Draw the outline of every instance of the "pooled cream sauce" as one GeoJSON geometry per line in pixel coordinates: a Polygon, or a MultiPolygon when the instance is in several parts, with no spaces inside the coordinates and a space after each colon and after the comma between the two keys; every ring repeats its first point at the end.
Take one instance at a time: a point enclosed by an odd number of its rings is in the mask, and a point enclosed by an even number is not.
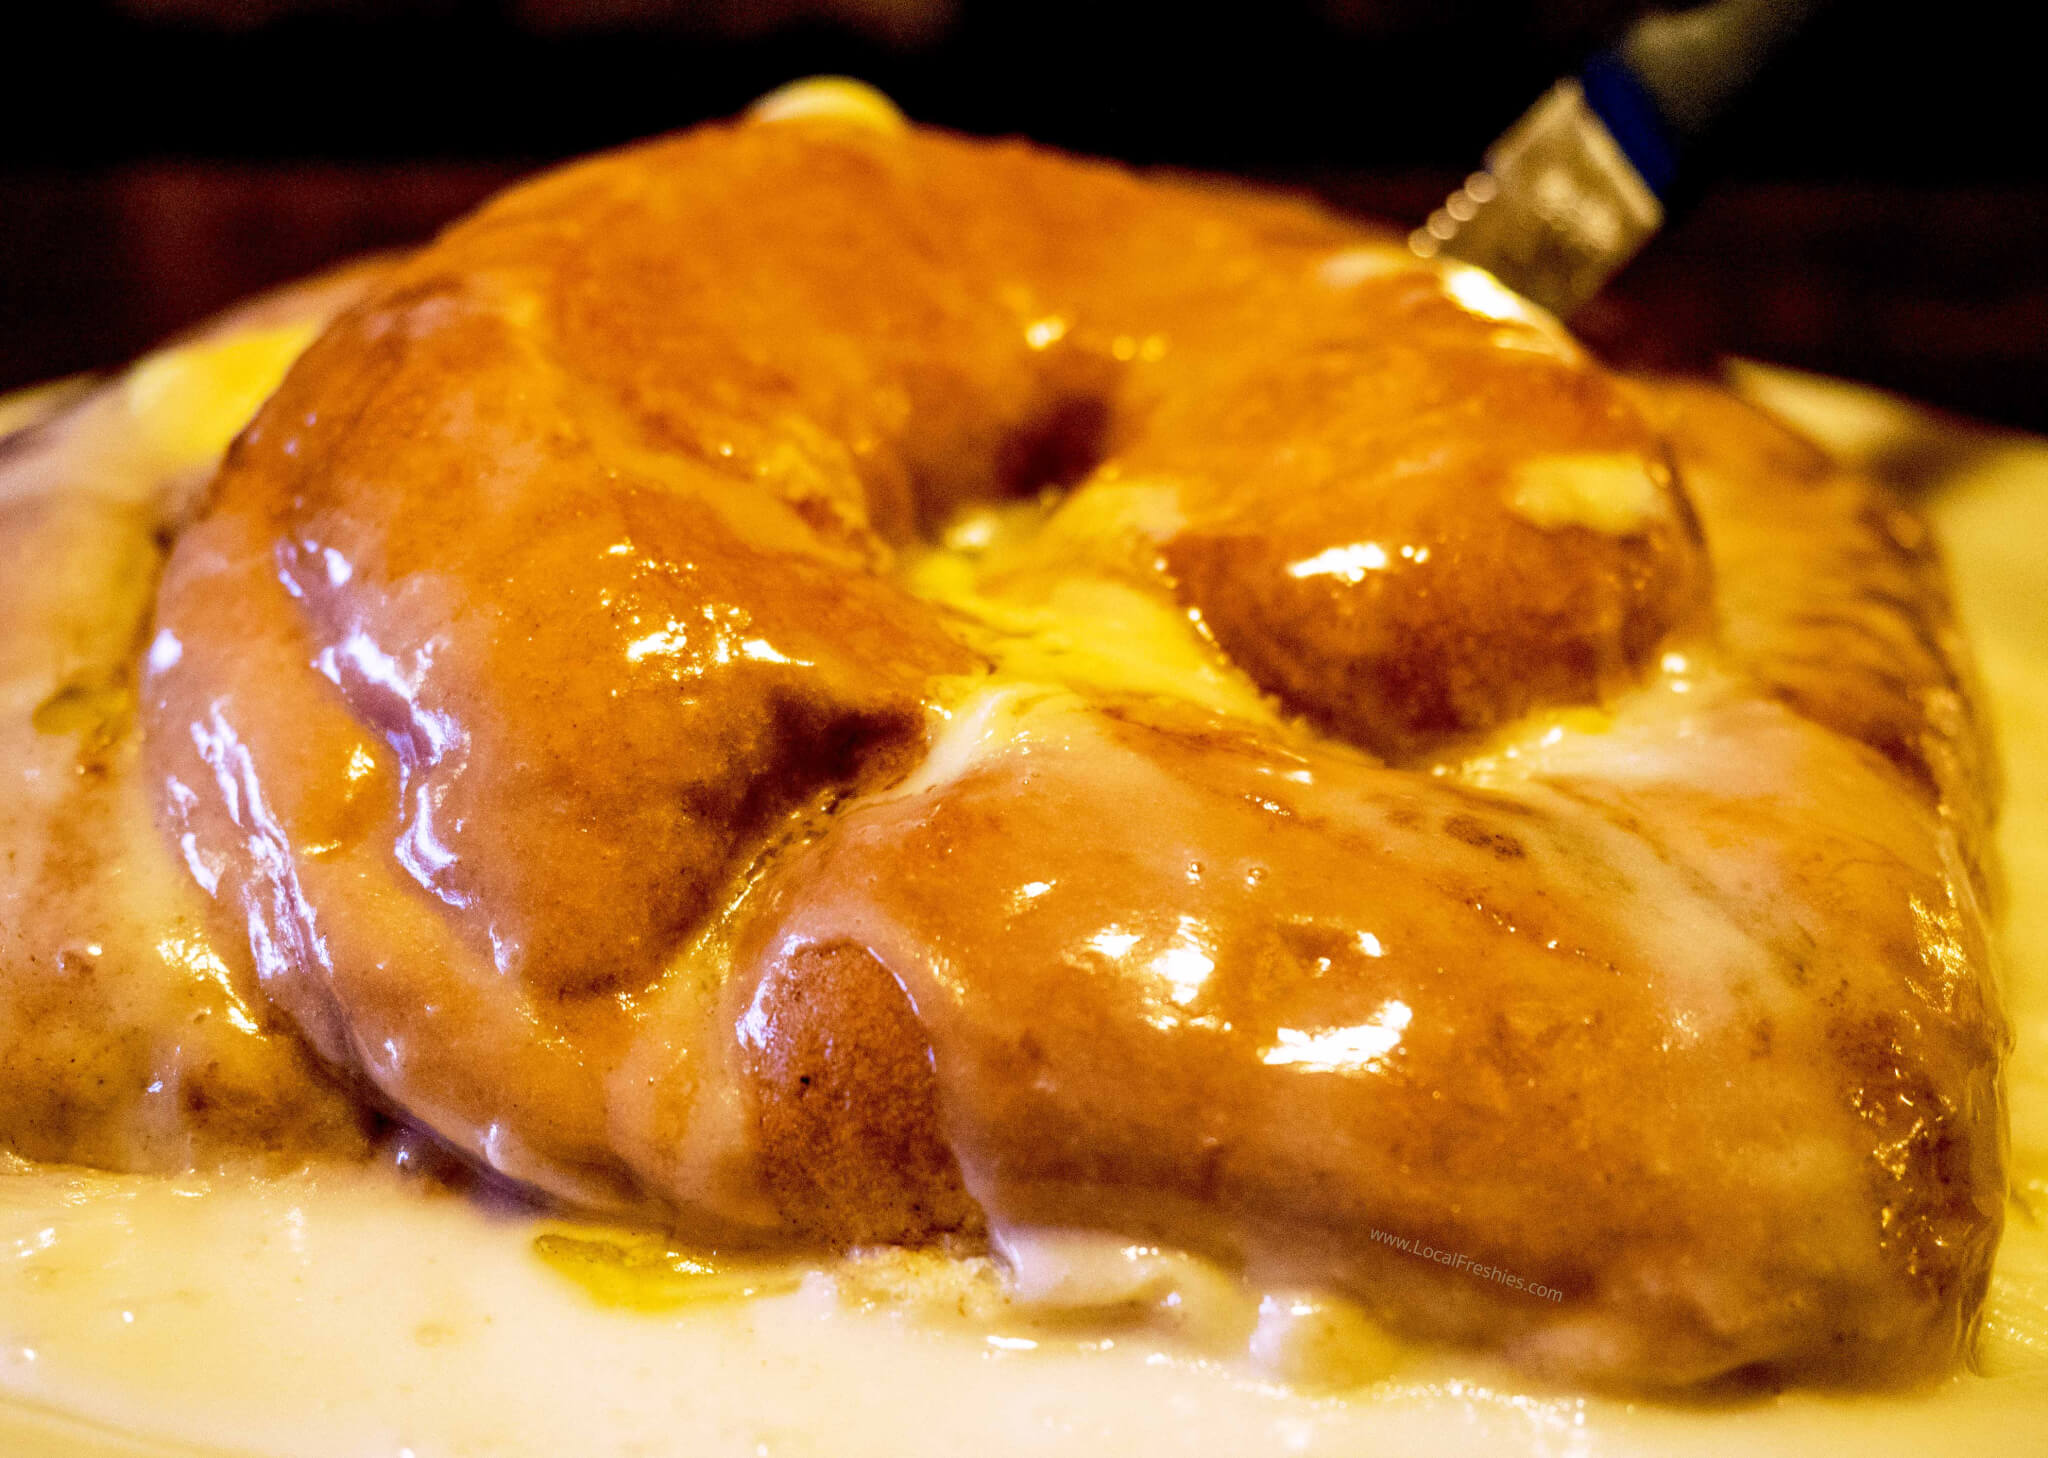
{"type": "MultiPolygon", "coordinates": [[[[1248,1293],[1184,1256],[1045,1232],[1012,1237],[1009,1277],[984,1258],[877,1254],[766,1271],[693,1265],[694,1257],[431,1191],[382,1167],[326,1167],[287,1177],[132,1177],[24,1167],[0,1177],[0,1452],[411,1455],[829,1455],[1442,1452],[1446,1454],[1803,1452],[1918,1453],[1979,1443],[2021,1448],[2048,1423],[2048,799],[2048,642],[2037,622],[2045,573],[2025,548],[2048,530],[2048,443],[1935,434],[1907,411],[1834,387],[1763,375],[1750,388],[1845,451],[1883,459],[1918,441],[1949,454],[1935,506],[2006,747],[2007,994],[2019,1041],[2011,1072],[2015,1194],[1974,1371],[1914,1395],[1834,1396],[1805,1392],[1672,1404],[1544,1389],[1473,1357],[1396,1349],[1344,1307],[1301,1292],[1248,1293]]],[[[1591,724],[1548,727],[1515,753],[1566,753],[1591,724]]]]}

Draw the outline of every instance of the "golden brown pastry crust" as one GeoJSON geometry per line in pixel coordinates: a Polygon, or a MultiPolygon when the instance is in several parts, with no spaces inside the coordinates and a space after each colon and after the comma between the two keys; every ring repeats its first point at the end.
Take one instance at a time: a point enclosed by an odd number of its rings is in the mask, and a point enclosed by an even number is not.
{"type": "Polygon", "coordinates": [[[1301,205],[1138,178],[1019,146],[820,119],[704,129],[562,170],[511,192],[396,269],[312,348],[238,442],[164,576],[145,696],[145,754],[166,831],[246,938],[266,993],[324,1056],[485,1165],[577,1203],[660,1214],[726,1238],[869,1241],[1037,1222],[1135,1232],[1355,1293],[1400,1331],[1498,1346],[1530,1362],[1613,1381],[1682,1384],[1750,1365],[1843,1378],[1918,1370],[1953,1357],[1981,1292],[2000,1217],[1999,1016],[1985,973],[1975,867],[1989,795],[1937,571],[1908,512],[1713,393],[1619,381],[1485,279],[1403,261],[1376,235],[1301,205]],[[1144,494],[1151,514],[1082,548],[1076,564],[1184,611],[1248,680],[1325,732],[1112,693],[989,688],[971,635],[892,575],[894,557],[964,504],[1050,487],[1078,503],[1144,494]],[[1556,1304],[1395,1251],[1377,1230],[1564,1292],[1556,1304]],[[1612,711],[1607,735],[1524,734],[1528,714],[1578,705],[1612,711]]]}
{"type": "Polygon", "coordinates": [[[1968,649],[1950,603],[1942,560],[1927,521],[1883,484],[1836,466],[1821,449],[1751,405],[1698,382],[1662,381],[1640,385],[1638,395],[1684,467],[1688,491],[1708,525],[1713,558],[1720,572],[1716,606],[1722,642],[1742,668],[1797,712],[1872,748],[1964,821],[1959,846],[1974,859],[1985,854],[1997,796],[1997,763],[1973,680],[1968,649]]]}

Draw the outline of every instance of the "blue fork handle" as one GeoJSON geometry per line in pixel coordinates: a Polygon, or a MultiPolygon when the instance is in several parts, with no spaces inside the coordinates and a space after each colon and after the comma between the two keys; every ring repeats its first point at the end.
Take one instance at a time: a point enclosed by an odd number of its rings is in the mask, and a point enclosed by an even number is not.
{"type": "Polygon", "coordinates": [[[1706,134],[1762,66],[1830,0],[1718,0],[1684,10],[1653,12],[1637,20],[1615,47],[1593,58],[1579,76],[1586,99],[1652,191],[1664,200],[1677,180],[1683,155],[1706,134]]]}

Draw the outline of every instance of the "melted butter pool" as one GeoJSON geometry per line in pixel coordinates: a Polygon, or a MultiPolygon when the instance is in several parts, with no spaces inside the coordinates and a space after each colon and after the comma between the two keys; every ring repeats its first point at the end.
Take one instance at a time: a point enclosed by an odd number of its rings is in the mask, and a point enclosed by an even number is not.
{"type": "Polygon", "coordinates": [[[659,1235],[597,1227],[565,1227],[544,1230],[532,1238],[535,1257],[586,1292],[599,1306],[651,1314],[777,1294],[800,1288],[807,1274],[802,1266],[788,1261],[747,1261],[679,1247],[659,1235]]]}

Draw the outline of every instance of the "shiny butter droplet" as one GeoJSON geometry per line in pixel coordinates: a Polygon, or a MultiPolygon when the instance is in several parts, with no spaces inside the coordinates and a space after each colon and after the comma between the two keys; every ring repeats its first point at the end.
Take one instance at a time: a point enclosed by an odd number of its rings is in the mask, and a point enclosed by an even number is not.
{"type": "Polygon", "coordinates": [[[1507,492],[1510,510],[1544,529],[1578,526],[1618,537],[1637,533],[1669,517],[1661,470],[1637,456],[1625,454],[1583,453],[1542,456],[1523,463],[1514,473],[1507,492]]]}
{"type": "Polygon", "coordinates": [[[182,643],[169,628],[160,629],[152,641],[147,653],[147,669],[154,674],[164,673],[175,667],[182,658],[183,650],[182,643]]]}
{"type": "Polygon", "coordinates": [[[1374,542],[1360,542],[1331,548],[1314,556],[1290,564],[1286,570],[1289,576],[1298,579],[1332,576],[1351,583],[1360,583],[1368,572],[1384,570],[1388,566],[1389,557],[1384,547],[1374,542]]]}
{"type": "Polygon", "coordinates": [[[1445,269],[1443,286],[1447,294],[1469,313],[1495,322],[1546,325],[1553,322],[1539,307],[1509,289],[1488,272],[1468,265],[1451,265],[1445,269]]]}
{"type": "Polygon", "coordinates": [[[1043,350],[1062,339],[1068,331],[1068,321],[1058,316],[1048,316],[1033,322],[1026,327],[1025,336],[1027,344],[1034,350],[1043,350]]]}
{"type": "Polygon", "coordinates": [[[1409,1005],[1399,1000],[1389,1000],[1373,1018],[1356,1025],[1311,1032],[1284,1027],[1277,1030],[1274,1044],[1261,1055],[1267,1065],[1292,1065],[1314,1073],[1363,1074],[1378,1068],[1399,1046],[1413,1015],[1409,1005]]]}
{"type": "Polygon", "coordinates": [[[620,1230],[572,1234],[557,1230],[535,1236],[532,1251],[545,1265],[577,1284],[600,1305],[653,1312],[709,1302],[740,1300],[793,1291],[803,1282],[803,1268],[786,1262],[743,1262],[724,1259],[712,1252],[687,1252],[672,1247],[662,1238],[620,1230]]]}
{"type": "Polygon", "coordinates": [[[747,112],[748,121],[771,124],[798,121],[825,120],[850,123],[881,132],[901,132],[907,125],[902,113],[885,94],[865,83],[846,77],[823,76],[803,79],[775,89],[757,100],[747,112]]]}

